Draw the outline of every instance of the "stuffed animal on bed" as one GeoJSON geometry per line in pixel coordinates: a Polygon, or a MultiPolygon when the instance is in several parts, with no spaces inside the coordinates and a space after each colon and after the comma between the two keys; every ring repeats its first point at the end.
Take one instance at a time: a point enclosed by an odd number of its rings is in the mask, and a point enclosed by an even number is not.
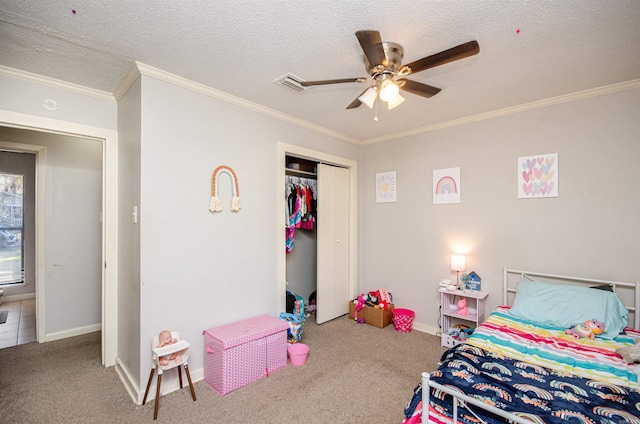
{"type": "Polygon", "coordinates": [[[636,339],[634,345],[630,346],[623,347],[616,350],[616,351],[623,359],[626,363],[630,364],[635,362],[640,363],[640,339],[636,339]]]}
{"type": "Polygon", "coordinates": [[[594,319],[586,321],[584,324],[579,324],[571,328],[565,330],[566,334],[567,334],[577,339],[585,338],[594,339],[595,336],[601,334],[606,331],[605,324],[594,319]]]}

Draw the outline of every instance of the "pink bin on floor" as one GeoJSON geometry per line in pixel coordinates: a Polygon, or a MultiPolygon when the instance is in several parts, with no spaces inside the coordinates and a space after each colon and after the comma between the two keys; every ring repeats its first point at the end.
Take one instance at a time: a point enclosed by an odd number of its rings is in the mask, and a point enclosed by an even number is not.
{"type": "Polygon", "coordinates": [[[242,321],[204,330],[204,380],[222,396],[270,374],[286,366],[287,362],[287,335],[288,323],[268,315],[264,315],[242,321]]]}
{"type": "Polygon", "coordinates": [[[414,311],[408,309],[400,308],[395,308],[392,313],[393,313],[393,320],[395,329],[399,332],[410,332],[412,328],[412,323],[415,316],[414,311]]]}

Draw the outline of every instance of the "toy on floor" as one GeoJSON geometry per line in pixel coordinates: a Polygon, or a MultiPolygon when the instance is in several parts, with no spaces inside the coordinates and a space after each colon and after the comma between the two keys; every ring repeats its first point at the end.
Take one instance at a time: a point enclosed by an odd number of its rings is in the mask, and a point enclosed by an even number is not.
{"type": "MultiPolygon", "coordinates": [[[[355,310],[354,317],[355,321],[361,322],[360,321],[358,315],[359,313],[363,308],[366,303],[366,299],[364,294],[360,294],[354,301],[355,305],[355,310]]],[[[363,319],[364,321],[364,317],[360,317],[363,319]]]]}
{"type": "MultiPolygon", "coordinates": [[[[164,347],[169,345],[177,343],[177,339],[172,338],[170,330],[164,330],[159,333],[159,341],[158,348],[164,347]]],[[[171,354],[160,358],[159,359],[159,365],[167,365],[170,360],[174,360],[179,364],[182,360],[181,356],[179,352],[175,352],[171,354]]]]}
{"type": "Polygon", "coordinates": [[[606,331],[605,324],[594,319],[593,320],[589,320],[582,324],[578,324],[571,328],[565,330],[565,333],[577,339],[585,338],[594,339],[595,336],[601,334],[606,331]]]}
{"type": "Polygon", "coordinates": [[[363,312],[361,312],[365,306],[385,310],[392,308],[392,295],[387,289],[381,289],[360,294],[357,298],[353,300],[355,307],[354,319],[359,323],[364,323],[365,321],[363,312]]]}
{"type": "Polygon", "coordinates": [[[460,315],[464,316],[468,316],[470,313],[468,308],[467,307],[466,298],[462,297],[460,297],[457,303],[457,309],[458,307],[457,313],[460,315]]]}
{"type": "Polygon", "coordinates": [[[306,310],[305,317],[309,317],[312,313],[315,314],[317,310],[317,299],[316,290],[309,295],[308,304],[306,310]]]}

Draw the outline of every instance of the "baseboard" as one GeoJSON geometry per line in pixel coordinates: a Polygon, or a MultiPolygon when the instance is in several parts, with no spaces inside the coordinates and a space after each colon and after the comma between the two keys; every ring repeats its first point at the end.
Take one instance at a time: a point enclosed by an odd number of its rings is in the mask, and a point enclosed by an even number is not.
{"type": "Polygon", "coordinates": [[[440,330],[432,326],[420,323],[414,322],[412,324],[412,329],[429,334],[433,335],[438,336],[440,332],[440,330]]]}
{"type": "Polygon", "coordinates": [[[143,395],[140,391],[137,385],[126,367],[117,356],[115,359],[115,368],[116,372],[126,389],[135,404],[141,404],[143,395]]]}
{"type": "Polygon", "coordinates": [[[80,327],[72,329],[54,333],[46,334],[44,340],[39,342],[49,342],[64,339],[71,337],[97,332],[102,330],[102,323],[94,324],[88,326],[80,327]]]}
{"type": "MultiPolygon", "coordinates": [[[[144,397],[144,393],[150,372],[144,375],[145,380],[141,382],[144,386],[138,386],[126,367],[118,357],[116,359],[115,370],[134,403],[140,406],[144,397]]],[[[175,391],[180,390],[179,383],[179,379],[176,372],[168,371],[164,372],[161,388],[161,397],[175,391]]],[[[204,379],[204,368],[195,369],[189,368],[191,379],[193,384],[204,379]]],[[[155,399],[157,379],[157,373],[154,373],[153,380],[147,398],[147,403],[155,399]]],[[[188,380],[183,372],[183,389],[188,387],[188,380]]]]}
{"type": "Polygon", "coordinates": [[[2,303],[3,303],[26,300],[33,299],[36,297],[35,293],[27,293],[29,294],[11,295],[6,295],[2,297],[2,303]]]}

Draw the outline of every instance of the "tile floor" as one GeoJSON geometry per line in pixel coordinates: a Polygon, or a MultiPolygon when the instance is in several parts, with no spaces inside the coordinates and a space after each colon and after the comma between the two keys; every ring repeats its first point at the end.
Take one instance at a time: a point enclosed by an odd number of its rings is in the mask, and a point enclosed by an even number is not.
{"type": "Polygon", "coordinates": [[[28,299],[28,300],[4,302],[0,305],[0,311],[9,311],[6,324],[0,324],[0,349],[28,343],[36,341],[36,328],[35,299],[28,299]]]}

